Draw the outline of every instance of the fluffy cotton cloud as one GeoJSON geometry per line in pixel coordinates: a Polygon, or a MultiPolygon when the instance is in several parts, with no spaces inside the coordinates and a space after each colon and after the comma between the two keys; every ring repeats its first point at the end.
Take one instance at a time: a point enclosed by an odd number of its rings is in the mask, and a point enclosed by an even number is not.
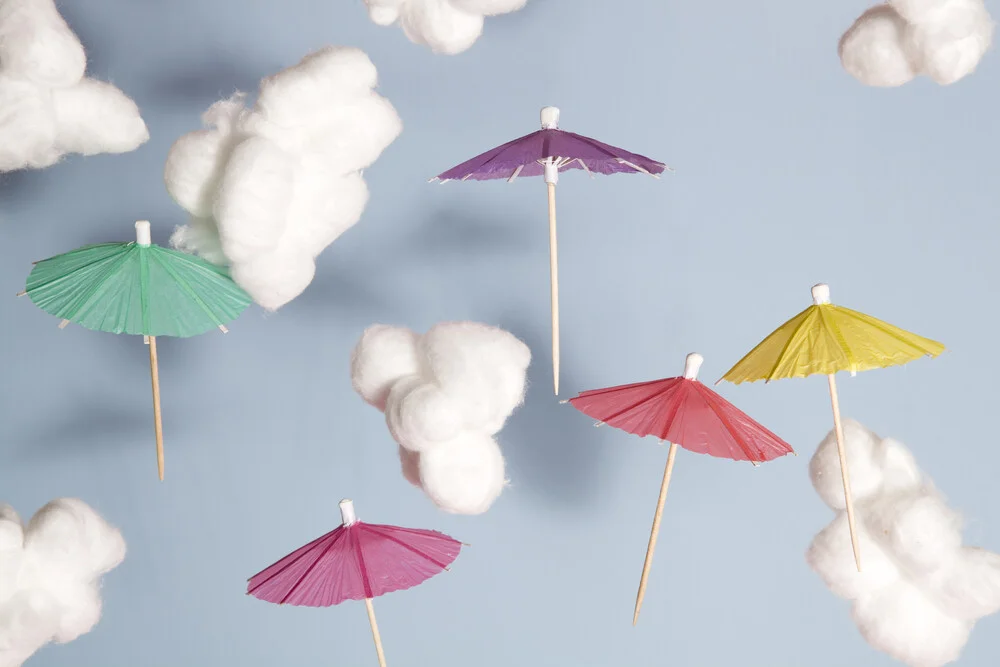
{"type": "Polygon", "coordinates": [[[132,151],[147,141],[150,136],[135,103],[114,86],[85,76],[86,60],[83,46],[58,12],[53,0],[0,0],[0,172],[52,166],[66,154],[122,153],[132,151]]]}
{"type": "Polygon", "coordinates": [[[522,9],[528,0],[365,0],[371,19],[379,25],[389,25],[398,21],[406,35],[412,42],[426,46],[436,53],[457,54],[471,47],[482,34],[485,17],[508,13],[522,9]]]}
{"type": "Polygon", "coordinates": [[[873,7],[860,16],[840,40],[839,53],[844,68],[853,76],[866,85],[888,87],[899,86],[922,74],[943,85],[951,84],[972,73],[991,44],[994,24],[982,0],[890,0],[885,4],[873,7]]]}
{"type": "Polygon", "coordinates": [[[41,508],[25,527],[12,508],[0,504],[0,667],[18,667],[50,640],[65,644],[90,631],[100,619],[102,604],[99,588],[99,578],[122,562],[127,548],[120,532],[106,523],[92,508],[77,499],[58,499],[41,508]]]}
{"type": "Polygon", "coordinates": [[[367,328],[353,352],[351,368],[354,389],[370,404],[384,412],[388,427],[398,446],[405,478],[422,489],[439,508],[452,513],[477,514],[485,512],[499,495],[506,482],[503,455],[494,437],[514,410],[523,402],[526,386],[526,372],[531,356],[528,346],[503,329],[472,322],[441,322],[421,336],[406,328],[378,325],[367,328]]]}
{"type": "Polygon", "coordinates": [[[232,277],[264,308],[275,310],[301,294],[314,278],[316,256],[359,220],[370,196],[361,171],[372,164],[402,131],[401,121],[390,102],[376,93],[377,71],[365,53],[355,48],[327,47],[304,58],[300,63],[262,81],[255,105],[247,109],[242,93],[216,103],[202,116],[205,128],[180,137],[171,148],[164,171],[168,192],[192,216],[189,225],[178,228],[171,241],[176,248],[198,254],[215,264],[230,264],[232,277]]]}
{"type": "Polygon", "coordinates": [[[814,540],[807,554],[807,561],[836,595],[852,601],[852,616],[865,639],[874,647],[913,667],[937,667],[958,659],[978,618],[1000,611],[1000,554],[962,545],[962,522],[920,470],[910,452],[899,442],[881,438],[855,421],[844,422],[845,445],[854,500],[863,572],[857,572],[853,557],[835,436],[831,432],[820,445],[809,466],[813,485],[824,502],[839,514],[814,540]]]}

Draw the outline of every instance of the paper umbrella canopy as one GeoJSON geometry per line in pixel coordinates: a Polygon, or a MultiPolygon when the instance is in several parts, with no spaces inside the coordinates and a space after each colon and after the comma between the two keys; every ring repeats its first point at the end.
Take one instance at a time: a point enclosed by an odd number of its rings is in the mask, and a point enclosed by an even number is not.
{"type": "Polygon", "coordinates": [[[853,505],[835,375],[838,371],[848,371],[853,375],[859,371],[901,365],[925,356],[937,357],[946,348],[940,343],[917,335],[863,313],[832,304],[828,285],[818,284],[812,288],[813,304],[780,326],[747,354],[717,382],[728,381],[736,384],[761,380],[768,382],[776,379],[805,377],[816,374],[827,375],[843,482],[845,501],[857,570],[862,570],[860,553],[855,525],[853,505]]]}
{"type": "Polygon", "coordinates": [[[164,479],[163,445],[156,338],[160,336],[191,337],[216,328],[226,332],[225,324],[239,316],[251,303],[250,297],[232,281],[225,270],[196,257],[151,243],[149,221],[135,222],[136,241],[90,245],[37,262],[27,278],[25,290],[18,295],[27,295],[41,310],[62,319],[61,328],[72,322],[91,330],[121,334],[142,335],[149,348],[158,470],[159,479],[164,479]]]}
{"type": "Polygon", "coordinates": [[[559,129],[558,124],[560,112],[557,107],[544,107],[541,111],[541,129],[480,154],[432,178],[441,182],[453,181],[506,179],[510,183],[520,176],[544,176],[548,194],[553,372],[554,392],[559,394],[559,295],[555,192],[559,172],[580,168],[589,174],[640,173],[656,177],[668,168],[665,164],[581,135],[559,129]]]}
{"type": "Polygon", "coordinates": [[[347,600],[365,600],[366,607],[380,665],[385,667],[385,659],[372,601],[374,597],[413,587],[446,569],[459,555],[462,544],[447,535],[434,531],[364,523],[357,519],[352,501],[344,499],[340,504],[342,525],[288,555],[249,579],[247,594],[271,603],[318,607],[332,606],[347,600]]]}
{"type": "Polygon", "coordinates": [[[740,461],[749,461],[755,465],[793,452],[791,446],[699,381],[697,375],[703,360],[701,355],[693,353],[686,356],[684,376],[586,391],[568,401],[576,409],[598,420],[598,425],[606,424],[638,436],[653,436],[670,444],[668,455],[633,615],[633,625],[637,622],[644,597],[678,445],[693,452],[740,461]]]}

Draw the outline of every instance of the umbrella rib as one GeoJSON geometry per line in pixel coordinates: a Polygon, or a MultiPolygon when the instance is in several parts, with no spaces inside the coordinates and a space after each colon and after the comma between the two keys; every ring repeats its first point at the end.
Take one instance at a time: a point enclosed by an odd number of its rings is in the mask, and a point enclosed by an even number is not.
{"type": "MultiPolygon", "coordinates": [[[[920,349],[927,355],[931,355],[933,353],[923,349],[923,347],[916,346],[912,341],[908,340],[902,336],[886,327],[891,325],[866,314],[846,308],[840,307],[841,310],[856,316],[861,316],[861,319],[871,326],[880,330],[903,344],[920,349]]],[[[923,339],[925,337],[919,336],[923,339]]]]}
{"type": "Polygon", "coordinates": [[[417,555],[442,568],[447,569],[448,565],[440,562],[431,556],[422,552],[411,545],[407,544],[399,539],[375,529],[374,531],[384,538],[389,540],[401,546],[417,555]]]}
{"type": "MultiPolygon", "coordinates": [[[[323,557],[332,549],[335,544],[339,542],[343,533],[333,538],[320,555],[292,587],[279,604],[284,604],[291,595],[312,571],[323,557]]],[[[291,561],[258,585],[247,592],[251,593],[259,588],[287,569],[307,555],[309,551],[304,551],[301,555],[291,561]]]]}
{"type": "Polygon", "coordinates": [[[837,343],[847,356],[850,366],[849,370],[853,373],[857,371],[858,362],[849,345],[846,340],[837,327],[834,321],[825,314],[825,309],[820,308],[820,316],[825,330],[831,334],[837,343]]]}
{"type": "Polygon", "coordinates": [[[737,434],[727,419],[722,413],[714,404],[710,396],[702,393],[705,402],[716,415],[733,438],[738,446],[748,458],[752,462],[756,460],[737,434]]]}
{"type": "Polygon", "coordinates": [[[155,252],[151,254],[155,258],[155,262],[165,270],[179,287],[211,318],[215,321],[216,326],[221,326],[224,324],[219,317],[200,297],[176,272],[176,271],[160,258],[159,253],[155,252]]]}
{"type": "MultiPolygon", "coordinates": [[[[780,365],[790,346],[809,319],[811,313],[807,313],[795,328],[783,347],[780,354],[778,355],[774,365],[768,374],[767,381],[770,381],[780,365]]],[[[812,306],[809,308],[818,308],[818,306],[812,306]]]]}
{"type": "MultiPolygon", "coordinates": [[[[660,438],[665,440],[668,439],[669,432],[680,409],[681,401],[677,400],[670,415],[666,422],[664,429],[664,435],[660,438]]],[[[673,443],[673,440],[668,440],[672,443],[673,443]]],[[[677,443],[683,445],[683,443],[677,443]]]]}
{"type": "Polygon", "coordinates": [[[609,423],[611,419],[614,419],[630,411],[640,407],[657,398],[661,397],[672,389],[678,385],[672,384],[665,388],[651,395],[639,402],[621,410],[618,412],[603,418],[592,415],[591,416],[601,419],[605,423],[609,423]]]}
{"type": "MultiPolygon", "coordinates": [[[[657,176],[648,171],[638,168],[635,164],[629,163],[619,156],[609,151],[601,146],[594,140],[586,136],[573,134],[574,135],[606,155],[627,164],[637,171],[644,172],[651,176],[655,177],[657,176]]],[[[621,151],[640,158],[645,156],[639,156],[623,149],[621,151]]],[[[665,164],[650,160],[651,161],[666,168],[665,164]]]]}
{"type": "MultiPolygon", "coordinates": [[[[95,296],[112,277],[119,268],[124,264],[131,254],[131,250],[135,248],[134,244],[129,243],[120,256],[115,258],[113,264],[107,271],[97,284],[91,288],[77,310],[78,312],[84,310],[95,296]]],[[[74,269],[74,273],[85,267],[80,267],[80,269],[74,269]]],[[[47,284],[52,284],[57,281],[53,281],[47,284]]],[[[85,265],[90,266],[91,264],[85,265]]]]}
{"type": "Polygon", "coordinates": [[[587,398],[615,392],[625,389],[639,388],[659,383],[664,381],[664,379],[659,379],[655,380],[627,384],[614,386],[584,391],[572,399],[569,399],[570,402],[581,398],[587,398]]]}
{"type": "Polygon", "coordinates": [[[372,591],[364,558],[363,551],[360,541],[357,537],[352,535],[354,545],[357,558],[358,558],[362,582],[364,588],[366,600],[374,597],[372,591]]]}

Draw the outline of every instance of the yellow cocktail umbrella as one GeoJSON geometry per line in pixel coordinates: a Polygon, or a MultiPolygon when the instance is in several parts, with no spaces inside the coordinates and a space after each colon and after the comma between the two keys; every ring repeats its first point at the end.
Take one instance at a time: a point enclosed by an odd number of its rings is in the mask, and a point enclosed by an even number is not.
{"type": "Polygon", "coordinates": [[[862,313],[830,303],[829,287],[823,283],[812,287],[813,304],[774,331],[744,357],[717,382],[727,381],[735,383],[803,377],[818,374],[827,375],[831,399],[850,530],[857,569],[861,571],[860,553],[856,534],[849,475],[846,460],[835,375],[838,371],[848,371],[853,375],[858,371],[901,365],[924,356],[936,357],[946,348],[940,343],[914,334],[862,313]]]}

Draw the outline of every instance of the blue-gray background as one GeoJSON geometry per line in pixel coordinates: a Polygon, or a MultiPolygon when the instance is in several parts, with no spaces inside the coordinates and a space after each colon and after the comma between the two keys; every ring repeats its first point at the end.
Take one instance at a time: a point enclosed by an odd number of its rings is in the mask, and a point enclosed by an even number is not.
{"type": "MultiPolygon", "coordinates": [[[[246,577],[340,522],[336,502],[351,496],[364,520],[439,529],[470,543],[450,573],[375,601],[389,665],[610,667],[619,665],[877,667],[893,664],[864,644],[849,617],[847,603],[833,597],[804,563],[803,551],[832,516],[808,484],[807,461],[832,424],[825,382],[816,379],[722,388],[721,392],[791,442],[801,455],[753,467],[680,452],[643,614],[633,629],[631,612],[666,452],[654,443],[602,428],[552,398],[548,343],[548,277],[544,187],[538,179],[428,186],[426,178],[492,146],[536,129],[539,106],[559,105],[563,126],[665,161],[678,171],[664,178],[564,176],[559,185],[564,393],[678,374],[687,351],[703,353],[705,379],[714,380],[772,328],[807,305],[812,283],[830,282],[835,300],[948,344],[941,358],[840,380],[844,413],[910,445],[923,466],[969,520],[968,540],[1000,551],[1000,505],[996,501],[996,334],[997,91],[1000,56],[991,52],[975,75],[949,88],[918,81],[896,90],[867,89],[840,70],[835,42],[866,3],[531,0],[520,13],[488,21],[484,38],[459,57],[437,56],[370,22],[360,0],[92,0],[60,4],[88,49],[91,74],[114,81],[139,103],[153,139],[131,155],[70,159],[51,169],[0,178],[0,333],[0,497],[28,516],[54,496],[80,496],[123,530],[130,548],[125,563],[106,578],[104,619],[92,633],[67,646],[47,646],[30,665],[150,666],[376,665],[364,609],[355,602],[328,609],[280,608],[244,596],[246,577]],[[405,121],[404,133],[365,174],[373,196],[362,221],[321,255],[316,281],[301,297],[271,316],[254,307],[222,334],[159,344],[168,480],[156,481],[146,349],[139,339],[66,328],[15,294],[32,262],[87,243],[131,238],[134,219],[149,218],[160,244],[185,217],[162,187],[162,165],[173,139],[195,128],[206,106],[330,43],[361,46],[379,68],[381,88],[405,121]],[[500,435],[513,484],[485,516],[457,517],[441,513],[403,479],[382,416],[352,393],[348,354],[365,326],[384,321],[422,330],[445,319],[470,319],[504,326],[532,345],[529,399],[500,435]]],[[[994,666],[1000,653],[1000,618],[979,623],[960,665],[994,666]]]]}

